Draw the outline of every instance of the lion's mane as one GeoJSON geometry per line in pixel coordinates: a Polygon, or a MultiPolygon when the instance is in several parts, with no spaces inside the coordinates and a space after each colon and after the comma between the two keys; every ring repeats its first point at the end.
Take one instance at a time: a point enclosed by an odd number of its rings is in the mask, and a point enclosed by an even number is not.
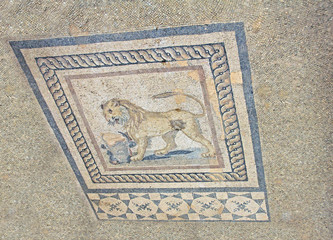
{"type": "Polygon", "coordinates": [[[139,124],[145,119],[145,115],[147,112],[147,111],[140,107],[132,103],[127,100],[118,100],[120,106],[123,106],[127,110],[129,115],[129,119],[125,126],[129,129],[131,129],[138,128],[139,124]]]}

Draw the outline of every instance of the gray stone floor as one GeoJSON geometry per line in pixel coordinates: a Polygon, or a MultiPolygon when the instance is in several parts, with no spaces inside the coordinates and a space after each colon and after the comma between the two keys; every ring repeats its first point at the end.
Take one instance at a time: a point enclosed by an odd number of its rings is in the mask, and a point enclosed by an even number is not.
{"type": "Polygon", "coordinates": [[[303,239],[332,239],[331,187],[332,173],[331,113],[330,104],[332,67],[331,60],[332,3],[327,1],[234,1],[226,3],[211,1],[114,1],[104,0],[97,4],[85,1],[13,1],[0,1],[0,139],[1,219],[0,230],[2,239],[303,239]],[[267,188],[270,208],[271,223],[236,223],[214,222],[197,223],[167,222],[121,222],[97,221],[79,185],[54,135],[50,130],[40,107],[7,41],[132,31],[167,27],[215,23],[217,22],[244,22],[251,67],[255,101],[257,110],[267,188]]]}

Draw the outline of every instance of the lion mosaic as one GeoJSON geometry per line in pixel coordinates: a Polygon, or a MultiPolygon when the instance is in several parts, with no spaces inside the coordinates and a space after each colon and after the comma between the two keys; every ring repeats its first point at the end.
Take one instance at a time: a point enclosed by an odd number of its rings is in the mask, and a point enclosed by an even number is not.
{"type": "Polygon", "coordinates": [[[205,116],[205,109],[202,103],[196,98],[190,95],[176,92],[166,92],[153,96],[153,99],[167,98],[172,96],[181,95],[185,96],[199,103],[202,109],[202,113],[196,114],[178,108],[164,112],[154,112],[148,111],[134,104],[127,100],[117,99],[112,99],[101,105],[105,119],[110,124],[123,124],[129,137],[135,141],[138,147],[137,154],[130,158],[131,161],[138,161],[142,160],[145,154],[149,138],[159,136],[166,142],[166,146],[162,149],[156,150],[155,155],[165,155],[171,150],[177,147],[175,140],[177,133],[181,131],[192,140],[201,144],[206,148],[206,152],[202,153],[202,157],[211,157],[215,156],[215,151],[210,141],[208,140],[202,135],[200,127],[196,119],[205,116]]]}

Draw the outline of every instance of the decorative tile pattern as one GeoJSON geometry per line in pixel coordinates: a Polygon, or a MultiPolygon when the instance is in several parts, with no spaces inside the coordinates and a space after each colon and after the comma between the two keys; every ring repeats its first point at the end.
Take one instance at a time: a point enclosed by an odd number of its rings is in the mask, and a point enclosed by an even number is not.
{"type": "Polygon", "coordinates": [[[224,194],[217,194],[214,192],[208,192],[202,193],[199,192],[195,193],[190,193],[185,195],[181,193],[167,193],[149,194],[145,193],[117,194],[97,194],[95,193],[87,194],[97,215],[101,219],[119,219],[124,220],[128,219],[137,220],[214,220],[245,221],[267,221],[268,217],[265,199],[265,195],[260,192],[246,192],[242,193],[236,192],[227,192],[224,194]]]}
{"type": "Polygon", "coordinates": [[[107,220],[216,221],[269,221],[269,217],[257,122],[252,91],[250,70],[243,27],[241,23],[185,27],[118,34],[29,41],[11,42],[12,47],[53,131],[59,142],[98,219],[107,220]]]}

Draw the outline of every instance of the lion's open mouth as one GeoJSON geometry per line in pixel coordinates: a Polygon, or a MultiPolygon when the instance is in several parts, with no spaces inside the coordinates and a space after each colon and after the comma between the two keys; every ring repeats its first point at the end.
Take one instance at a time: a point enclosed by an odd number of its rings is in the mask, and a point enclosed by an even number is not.
{"type": "Polygon", "coordinates": [[[120,118],[118,117],[114,118],[114,117],[108,121],[108,124],[114,126],[116,124],[120,124],[120,118]]]}

